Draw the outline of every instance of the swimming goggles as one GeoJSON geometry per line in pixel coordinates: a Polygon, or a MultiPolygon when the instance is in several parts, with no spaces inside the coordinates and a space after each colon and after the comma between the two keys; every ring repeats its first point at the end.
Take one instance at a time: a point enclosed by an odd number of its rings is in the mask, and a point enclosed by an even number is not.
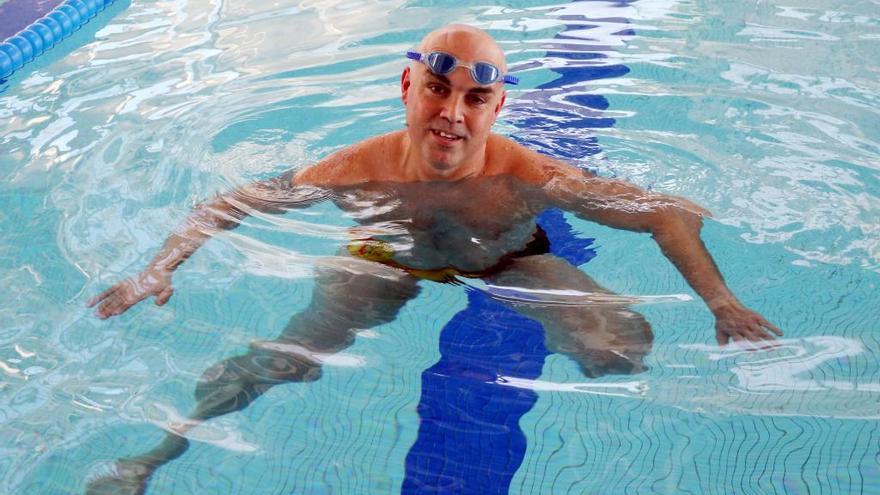
{"type": "Polygon", "coordinates": [[[481,85],[489,85],[499,81],[515,85],[520,81],[517,77],[506,74],[502,74],[498,67],[488,62],[478,61],[469,66],[460,63],[453,55],[439,51],[423,54],[419,52],[409,50],[405,53],[407,58],[424,64],[433,73],[437,75],[445,75],[451,72],[458,67],[468,68],[474,81],[481,85]]]}

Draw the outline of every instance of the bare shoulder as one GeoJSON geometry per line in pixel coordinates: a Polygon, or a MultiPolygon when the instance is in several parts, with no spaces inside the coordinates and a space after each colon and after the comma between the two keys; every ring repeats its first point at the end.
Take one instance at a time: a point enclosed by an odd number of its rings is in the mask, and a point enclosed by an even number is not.
{"type": "Polygon", "coordinates": [[[567,178],[578,178],[591,177],[589,173],[557,159],[539,153],[508,138],[493,134],[490,138],[488,145],[488,151],[490,167],[489,174],[509,174],[524,182],[537,185],[544,185],[556,179],[567,178]]]}
{"type": "Polygon", "coordinates": [[[383,179],[382,175],[387,174],[392,167],[381,167],[377,164],[387,164],[387,160],[392,160],[400,155],[399,151],[403,132],[399,131],[370,138],[347,147],[332,154],[318,162],[299,171],[293,176],[292,181],[295,185],[330,186],[343,186],[383,179]]]}

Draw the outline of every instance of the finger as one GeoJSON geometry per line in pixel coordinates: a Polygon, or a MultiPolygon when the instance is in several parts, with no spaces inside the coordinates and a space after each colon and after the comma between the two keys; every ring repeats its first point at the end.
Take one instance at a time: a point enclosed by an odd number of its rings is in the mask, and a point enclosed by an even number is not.
{"type": "Polygon", "coordinates": [[[774,326],[766,320],[762,320],[757,330],[762,334],[767,336],[767,340],[771,340],[776,338],[778,336],[782,336],[782,332],[778,328],[774,326]]]}
{"type": "Polygon", "coordinates": [[[101,319],[107,319],[115,314],[115,309],[117,304],[115,299],[108,299],[103,302],[99,307],[97,311],[98,315],[101,319]]]}
{"type": "Polygon", "coordinates": [[[112,307],[112,315],[116,316],[123,313],[129,309],[133,305],[138,301],[131,301],[121,298],[116,301],[118,302],[112,307]]]}
{"type": "Polygon", "coordinates": [[[106,319],[108,314],[108,308],[112,305],[113,298],[107,297],[102,299],[100,303],[94,311],[95,315],[102,319],[106,319]]]}
{"type": "Polygon", "coordinates": [[[138,292],[131,293],[127,293],[125,297],[119,298],[119,302],[116,314],[120,314],[126,311],[132,307],[145,299],[151,295],[141,290],[136,291],[138,292]]]}
{"type": "Polygon", "coordinates": [[[173,288],[169,286],[162,291],[156,298],[155,304],[158,306],[162,306],[167,303],[173,294],[173,288]]]}
{"type": "Polygon", "coordinates": [[[716,331],[716,339],[717,343],[721,346],[723,346],[727,344],[729,340],[729,336],[727,334],[720,331],[716,331]]]}
{"type": "Polygon", "coordinates": [[[111,309],[110,316],[116,316],[125,312],[130,305],[124,301],[120,300],[111,309]]]}
{"type": "Polygon", "coordinates": [[[103,319],[107,319],[110,315],[109,307],[111,307],[107,304],[101,304],[95,311],[95,315],[99,318],[103,320],[103,319]]]}
{"type": "Polygon", "coordinates": [[[112,316],[118,315],[124,312],[131,304],[127,303],[123,297],[117,295],[117,296],[106,300],[100,307],[101,315],[100,315],[102,319],[106,319],[112,316]]]}
{"type": "Polygon", "coordinates": [[[87,307],[93,307],[97,303],[105,299],[114,293],[118,289],[118,285],[114,285],[114,286],[107,289],[90,299],[86,304],[87,307]]]}
{"type": "Polygon", "coordinates": [[[771,335],[762,329],[753,329],[748,336],[748,340],[753,341],[771,340],[774,338],[771,335]]]}
{"type": "Polygon", "coordinates": [[[752,322],[743,325],[740,331],[744,338],[750,341],[758,340],[757,333],[761,328],[760,324],[756,322],[752,322]]]}
{"type": "Polygon", "coordinates": [[[783,332],[777,327],[768,321],[767,320],[763,320],[762,322],[762,326],[770,330],[778,336],[783,336],[783,332]]]}

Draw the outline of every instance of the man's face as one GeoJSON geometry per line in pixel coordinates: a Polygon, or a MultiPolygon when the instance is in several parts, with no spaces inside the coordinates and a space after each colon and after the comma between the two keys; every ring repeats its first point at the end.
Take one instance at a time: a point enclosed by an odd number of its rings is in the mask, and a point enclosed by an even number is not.
{"type": "MultiPolygon", "coordinates": [[[[402,94],[406,109],[408,131],[413,148],[419,152],[424,160],[440,173],[450,172],[483,152],[492,126],[504,102],[504,92],[499,82],[483,87],[472,79],[469,69],[460,66],[444,76],[434,74],[423,64],[417,64],[404,70],[402,78],[402,94]]],[[[484,47],[470,37],[450,35],[422,47],[423,52],[443,51],[452,55],[458,60],[460,65],[471,65],[476,61],[487,61],[503,68],[503,60],[499,60],[499,55],[489,47],[484,47]]]]}

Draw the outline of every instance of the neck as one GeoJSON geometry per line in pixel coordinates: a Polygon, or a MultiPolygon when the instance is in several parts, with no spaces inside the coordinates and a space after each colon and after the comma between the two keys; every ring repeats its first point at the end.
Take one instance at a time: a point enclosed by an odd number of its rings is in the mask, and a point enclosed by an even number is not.
{"type": "Polygon", "coordinates": [[[455,166],[444,169],[436,167],[424,159],[419,150],[413,148],[409,135],[404,132],[402,143],[401,164],[407,181],[412,182],[447,181],[451,182],[482,175],[486,164],[486,145],[484,144],[473,157],[455,166]]]}

